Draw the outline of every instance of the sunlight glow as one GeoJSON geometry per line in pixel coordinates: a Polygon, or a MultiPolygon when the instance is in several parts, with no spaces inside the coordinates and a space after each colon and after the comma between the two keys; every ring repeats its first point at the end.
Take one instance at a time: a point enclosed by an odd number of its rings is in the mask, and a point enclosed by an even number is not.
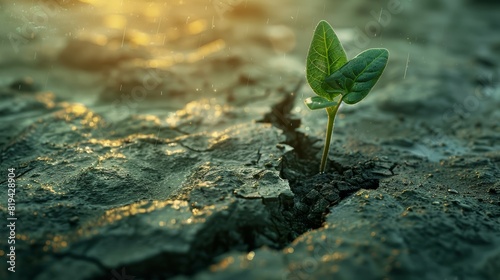
{"type": "Polygon", "coordinates": [[[198,34],[206,30],[207,26],[207,24],[206,20],[201,19],[192,22],[188,24],[188,32],[193,35],[198,34]]]}
{"type": "Polygon", "coordinates": [[[104,25],[110,28],[120,29],[120,30],[124,28],[126,26],[127,22],[127,21],[126,17],[122,15],[112,14],[104,17],[104,25]]]}

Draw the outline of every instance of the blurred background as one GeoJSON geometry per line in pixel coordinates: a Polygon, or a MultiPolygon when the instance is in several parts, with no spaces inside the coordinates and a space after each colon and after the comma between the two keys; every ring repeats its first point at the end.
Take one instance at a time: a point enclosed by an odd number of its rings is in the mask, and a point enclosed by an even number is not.
{"type": "MultiPolygon", "coordinates": [[[[432,20],[420,21],[403,28],[399,23],[411,16],[411,1],[354,1],[348,3],[344,1],[278,1],[274,2],[238,0],[160,1],[93,1],[48,0],[44,1],[3,1],[2,6],[2,70],[0,83],[9,84],[24,76],[31,77],[41,90],[48,90],[69,100],[92,104],[97,100],[110,102],[119,100],[121,95],[131,95],[131,90],[149,75],[147,69],[157,69],[157,75],[162,75],[160,79],[153,78],[146,90],[147,99],[160,99],[165,107],[174,100],[165,100],[169,96],[195,94],[207,94],[216,90],[225,91],[240,77],[239,72],[243,66],[259,66],[252,70],[255,74],[278,78],[277,72],[266,68],[272,65],[281,71],[288,70],[302,71],[308,46],[315,26],[320,19],[326,19],[334,26],[351,57],[368,46],[385,46],[385,40],[398,39],[407,44],[429,41],[428,37],[413,30],[411,26],[424,24],[433,25],[432,20]],[[294,63],[295,67],[286,64],[294,63]]],[[[447,1],[441,1],[435,6],[446,5],[447,1]]]]}
{"type": "MultiPolygon", "coordinates": [[[[273,103],[273,89],[282,88],[290,94],[297,86],[300,102],[313,94],[304,81],[306,54],[317,21],[325,19],[334,27],[350,58],[368,47],[385,47],[391,51],[389,67],[376,88],[377,93],[367,97],[366,105],[375,102],[381,110],[395,114],[442,115],[450,105],[463,100],[485,82],[492,84],[498,79],[495,68],[500,42],[489,33],[498,27],[490,1],[475,2],[474,10],[468,11],[471,1],[424,1],[396,0],[364,1],[273,1],[224,0],[158,1],[41,0],[37,1],[1,1],[0,84],[19,90],[30,90],[49,107],[64,101],[68,111],[78,111],[74,104],[89,106],[98,117],[89,123],[99,128],[130,118],[152,119],[156,116],[162,125],[175,126],[182,120],[174,112],[186,109],[192,113],[201,109],[209,118],[219,116],[226,105],[248,113],[244,119],[258,120],[266,110],[265,106],[273,103]]],[[[325,119],[319,112],[306,113],[302,104],[293,111],[303,119],[302,127],[306,132],[321,136],[325,119]],[[311,126],[306,119],[312,115],[312,122],[321,124],[311,126]]],[[[2,105],[5,110],[29,110],[23,105],[13,105],[8,102],[2,105]]],[[[22,130],[22,124],[11,127],[4,141],[22,130]]],[[[218,129],[226,126],[217,121],[201,129],[218,129]]],[[[121,136],[130,133],[106,129],[121,136]]],[[[189,131],[199,131],[200,127],[185,127],[189,131]]],[[[368,135],[377,129],[364,128],[368,135]]]]}
{"type": "MultiPolygon", "coordinates": [[[[360,157],[384,158],[389,162],[413,162],[418,174],[453,156],[488,158],[498,163],[500,104],[499,84],[500,44],[497,1],[447,0],[354,0],[276,0],[28,0],[14,1],[0,0],[0,145],[2,149],[2,168],[16,167],[22,173],[19,212],[25,223],[18,229],[19,249],[28,266],[36,267],[26,279],[41,271],[47,280],[64,268],[64,262],[51,262],[58,252],[78,251],[82,243],[96,244],[116,227],[128,233],[129,221],[118,214],[123,211],[150,218],[139,201],[155,201],[151,209],[180,208],[195,216],[204,211],[172,203],[173,199],[185,199],[202,169],[221,171],[223,177],[243,165],[279,170],[282,154],[294,149],[298,157],[319,162],[327,118],[324,112],[307,110],[302,101],[313,94],[305,80],[305,60],[314,29],[320,20],[326,20],[333,26],[350,59],[367,48],[382,47],[390,50],[389,64],[371,94],[360,105],[342,107],[337,119],[331,151],[338,162],[349,166],[360,157]],[[275,148],[276,144],[285,142],[293,147],[275,148]],[[298,134],[304,141],[289,138],[298,134]]],[[[136,259],[117,253],[102,261],[115,269],[122,263],[136,264],[136,259]]],[[[494,164],[478,165],[486,170],[480,180],[495,182],[494,164]]],[[[187,266],[167,271],[171,275],[192,270],[187,266]]],[[[150,239],[146,235],[132,238],[126,243],[150,239]]],[[[136,251],[153,247],[140,243],[136,251]]],[[[229,247],[210,251],[215,256],[229,247]]],[[[462,182],[457,175],[447,179],[462,182]]],[[[1,201],[6,201],[6,192],[1,192],[1,201]]],[[[97,255],[115,251],[102,249],[97,255]]],[[[7,254],[0,247],[0,256],[7,254]]]]}

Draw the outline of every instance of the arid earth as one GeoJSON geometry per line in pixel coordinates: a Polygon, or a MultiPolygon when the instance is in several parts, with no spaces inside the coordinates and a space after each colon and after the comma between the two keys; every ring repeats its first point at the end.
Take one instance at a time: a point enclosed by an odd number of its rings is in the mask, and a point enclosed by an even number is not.
{"type": "Polygon", "coordinates": [[[500,279],[500,39],[499,4],[495,1],[450,0],[434,1],[389,0],[377,1],[251,1],[237,0],[155,1],[47,0],[43,1],[0,1],[0,145],[1,171],[0,211],[5,225],[15,219],[15,231],[3,225],[0,231],[0,279],[177,279],[411,279],[481,280],[500,279]],[[337,118],[326,173],[318,174],[327,118],[324,111],[308,111],[302,100],[314,95],[305,80],[305,59],[315,25],[323,18],[334,27],[350,58],[370,47],[386,47],[391,53],[384,75],[367,98],[355,106],[342,105],[337,118]],[[15,178],[15,211],[8,207],[8,170],[14,168],[15,178]],[[10,271],[12,251],[9,235],[14,234],[15,272],[10,271]]]}

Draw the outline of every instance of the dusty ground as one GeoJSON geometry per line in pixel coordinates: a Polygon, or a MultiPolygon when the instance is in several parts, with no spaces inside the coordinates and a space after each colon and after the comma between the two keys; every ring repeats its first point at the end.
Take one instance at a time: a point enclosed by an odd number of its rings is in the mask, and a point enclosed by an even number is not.
{"type": "Polygon", "coordinates": [[[89,1],[0,2],[1,33],[0,62],[0,130],[2,189],[0,196],[2,217],[8,217],[7,168],[15,168],[16,273],[8,271],[9,233],[4,225],[0,233],[0,279],[255,279],[499,279],[500,271],[500,68],[499,5],[492,1],[275,1],[271,4],[265,1],[89,1]],[[302,101],[313,94],[304,79],[305,57],[313,30],[320,18],[331,22],[351,57],[367,47],[384,47],[390,50],[389,66],[373,92],[358,105],[341,107],[336,123],[327,174],[317,175],[326,124],[326,113],[308,111],[302,101]]]}

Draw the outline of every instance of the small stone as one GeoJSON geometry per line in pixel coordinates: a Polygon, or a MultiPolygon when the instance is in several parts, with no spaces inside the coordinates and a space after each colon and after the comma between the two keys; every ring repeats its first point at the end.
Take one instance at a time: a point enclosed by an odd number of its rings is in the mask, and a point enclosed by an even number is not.
{"type": "Polygon", "coordinates": [[[318,223],[320,220],[320,216],[317,216],[319,215],[315,213],[311,213],[307,215],[307,219],[309,223],[318,223]]]}
{"type": "Polygon", "coordinates": [[[338,192],[331,186],[326,185],[321,188],[320,192],[323,197],[331,203],[335,203],[339,201],[340,199],[338,192]]]}
{"type": "Polygon", "coordinates": [[[361,177],[365,180],[369,180],[371,178],[371,174],[368,172],[363,172],[361,175],[361,177]]]}
{"type": "Polygon", "coordinates": [[[343,175],[344,177],[350,179],[348,178],[352,178],[353,174],[354,175],[352,170],[350,168],[348,171],[347,169],[344,173],[343,171],[343,175]]]}
{"type": "Polygon", "coordinates": [[[16,90],[24,92],[34,92],[38,90],[38,88],[34,82],[33,78],[29,77],[24,77],[24,78],[17,80],[10,84],[10,88],[14,90],[16,90]]]}
{"type": "Polygon", "coordinates": [[[439,205],[442,204],[438,201],[433,201],[432,204],[435,205],[439,205]]]}
{"type": "Polygon", "coordinates": [[[68,220],[71,225],[76,225],[78,223],[79,219],[79,218],[78,216],[74,216],[70,218],[68,219],[70,220],[68,220]]]}
{"type": "Polygon", "coordinates": [[[317,200],[320,194],[317,190],[313,189],[306,195],[306,198],[310,200],[315,201],[317,200]]]}
{"type": "Polygon", "coordinates": [[[462,202],[463,201],[457,200],[453,200],[452,203],[460,207],[465,210],[472,210],[472,207],[467,204],[462,202]]]}
{"type": "Polygon", "coordinates": [[[356,182],[360,184],[364,183],[366,180],[363,176],[356,176],[355,179],[356,182]]]}
{"type": "Polygon", "coordinates": [[[351,186],[353,185],[347,184],[349,183],[339,181],[337,184],[337,186],[338,190],[342,193],[343,192],[349,192],[354,190],[356,189],[351,186]]]}
{"type": "Polygon", "coordinates": [[[295,208],[301,213],[305,213],[309,211],[309,208],[307,204],[301,202],[297,202],[295,205],[295,208]]]}
{"type": "Polygon", "coordinates": [[[450,193],[455,194],[459,194],[459,192],[457,190],[453,189],[448,189],[447,191],[450,193]]]}
{"type": "Polygon", "coordinates": [[[284,211],[282,212],[283,216],[287,219],[291,219],[290,220],[294,218],[294,215],[289,211],[284,211]]]}
{"type": "Polygon", "coordinates": [[[330,204],[326,199],[320,198],[313,207],[312,209],[312,213],[323,213],[325,210],[329,205],[330,204]]]}

